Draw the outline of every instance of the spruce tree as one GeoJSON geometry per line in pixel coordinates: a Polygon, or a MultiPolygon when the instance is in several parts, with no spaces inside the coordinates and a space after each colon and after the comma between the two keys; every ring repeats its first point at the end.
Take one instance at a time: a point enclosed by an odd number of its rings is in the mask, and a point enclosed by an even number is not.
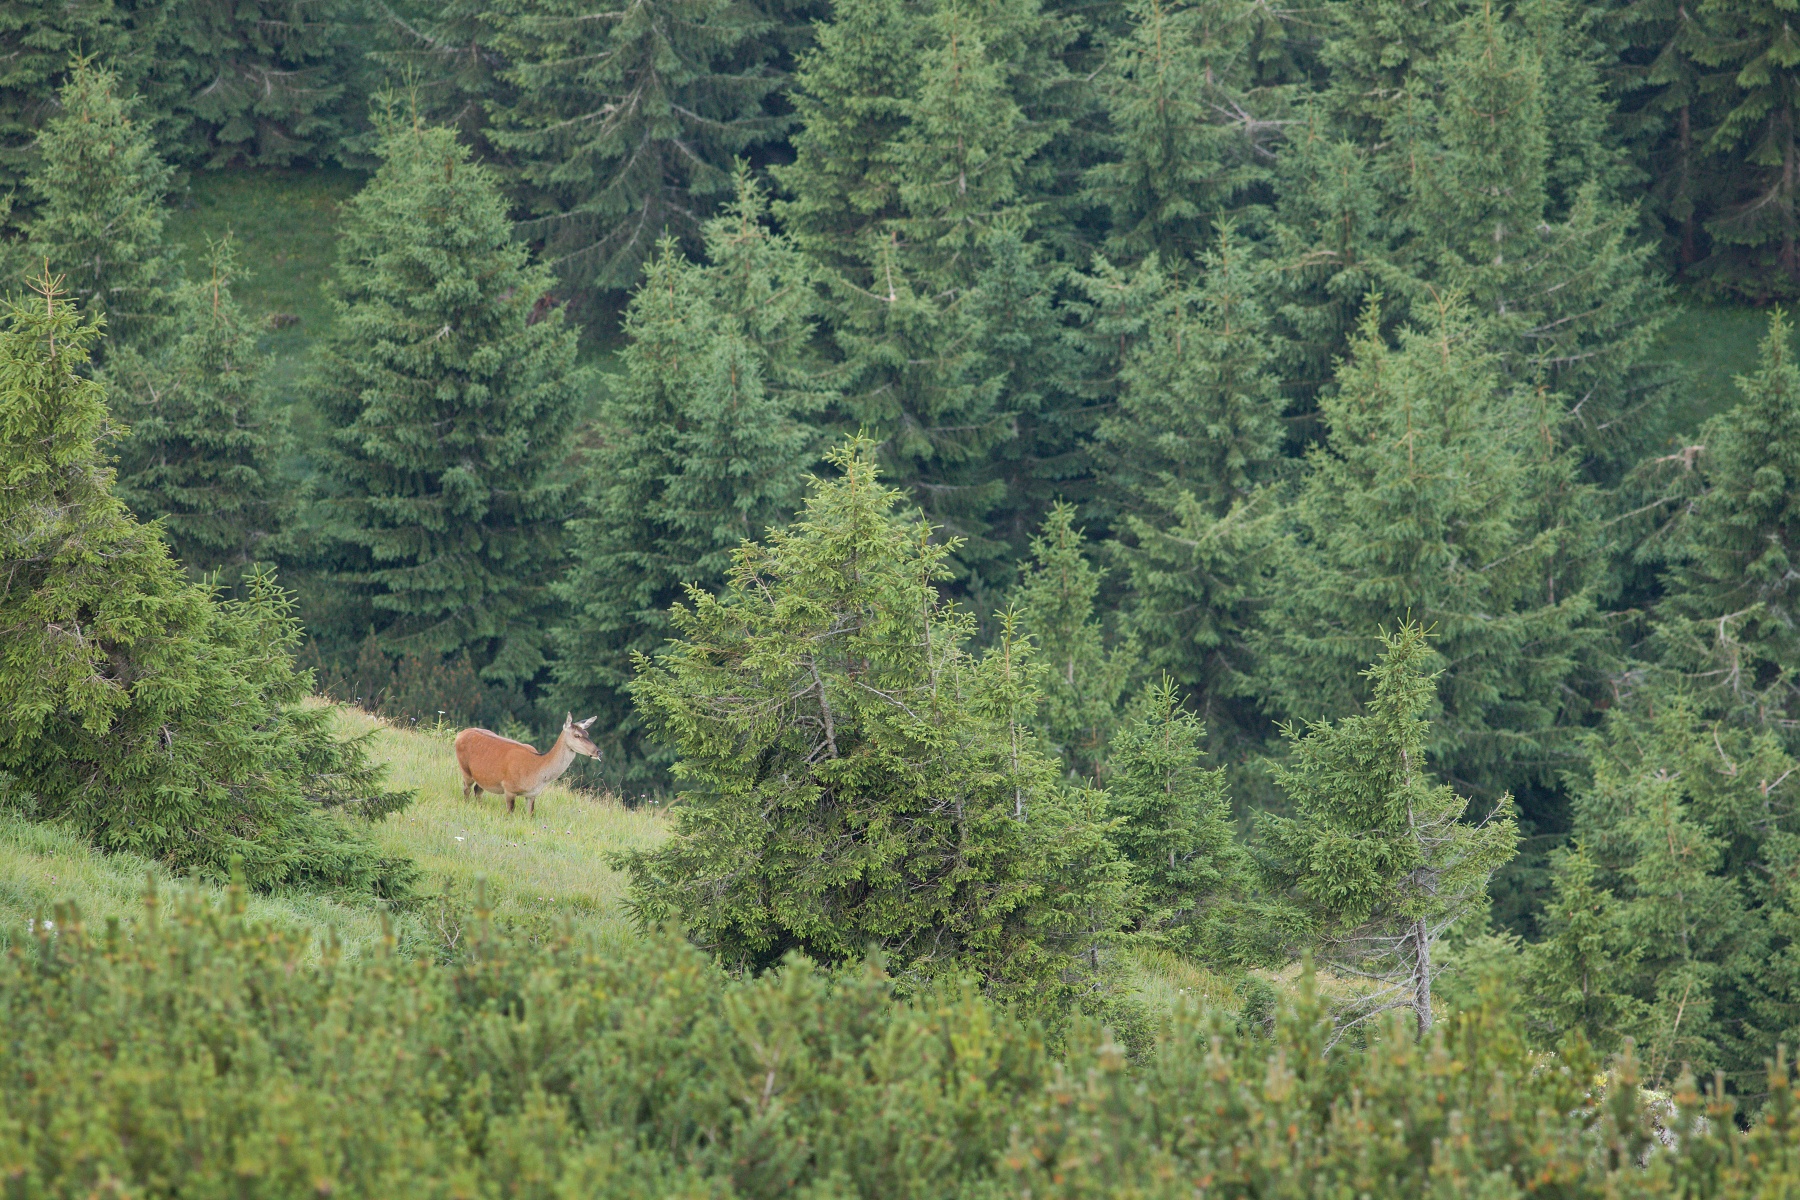
{"type": "Polygon", "coordinates": [[[1237,842],[1224,769],[1203,767],[1205,732],[1197,717],[1183,710],[1173,681],[1167,676],[1145,688],[1118,733],[1108,760],[1107,811],[1116,823],[1111,838],[1131,868],[1140,931],[1207,960],[1254,961],[1270,953],[1266,930],[1257,931],[1245,922],[1244,900],[1250,884],[1250,859],[1237,842]]]}
{"type": "Polygon", "coordinates": [[[1516,831],[1510,796],[1504,796],[1477,822],[1466,821],[1469,801],[1432,777],[1426,767],[1427,719],[1437,678],[1425,629],[1411,622],[1382,637],[1383,655],[1366,673],[1374,693],[1365,713],[1330,723],[1285,726],[1292,759],[1273,771],[1287,797],[1291,816],[1260,815],[1264,873],[1309,922],[1320,960],[1374,985],[1348,1002],[1339,1030],[1395,1007],[1410,1008],[1422,1037],[1432,1027],[1431,984],[1440,963],[1433,952],[1444,931],[1461,918],[1486,908],[1491,875],[1515,853],[1516,831]]]}
{"type": "Polygon", "coordinates": [[[1432,751],[1453,779],[1492,792],[1545,774],[1570,748],[1572,682],[1590,661],[1599,637],[1587,566],[1590,521],[1577,488],[1570,499],[1572,464],[1556,443],[1557,412],[1541,398],[1501,383],[1496,362],[1467,316],[1446,306],[1430,330],[1404,330],[1396,349],[1383,342],[1373,309],[1322,413],[1329,434],[1308,457],[1267,589],[1267,607],[1252,637],[1259,689],[1276,715],[1311,720],[1353,714],[1365,698],[1355,679],[1355,664],[1379,644],[1380,630],[1415,620],[1433,631],[1433,643],[1416,651],[1443,663],[1441,702],[1434,715],[1432,751]]]}
{"type": "Polygon", "coordinates": [[[1081,964],[1095,962],[1097,942],[1123,923],[1125,877],[1088,805],[1063,793],[1055,760],[1039,749],[1028,726],[1038,701],[1029,644],[1010,629],[980,658],[967,649],[974,622],[937,594],[951,546],[895,513],[902,494],[879,484],[870,442],[860,439],[828,456],[841,475],[814,483],[794,525],[738,549],[722,595],[698,592],[671,614],[678,635],[654,661],[642,660],[634,692],[646,723],[675,750],[682,795],[671,840],[631,858],[633,900],[644,919],[678,918],[691,937],[733,966],[767,966],[795,948],[822,962],[839,962],[878,947],[909,989],[932,976],[962,972],[1030,1004],[1053,1004],[1089,986],[1081,964]]]}
{"type": "Polygon", "coordinates": [[[34,817],[65,822],[108,850],[130,850],[219,879],[237,857],[251,885],[310,884],[397,895],[406,889],[411,864],[382,858],[371,843],[323,807],[349,808],[374,818],[404,805],[411,795],[383,791],[362,742],[339,743],[329,733],[330,709],[301,705],[311,687],[290,656],[300,634],[283,597],[266,575],[253,578],[243,600],[221,604],[185,577],[154,528],[140,525],[112,493],[103,444],[111,435],[101,386],[92,380],[87,357],[97,335],[46,275],[35,284],[37,296],[10,306],[0,340],[0,526],[7,533],[6,579],[0,593],[0,770],[7,778],[6,801],[34,817]]]}
{"type": "Polygon", "coordinates": [[[1270,98],[1255,94],[1249,49],[1254,32],[1254,7],[1224,0],[1187,4],[1158,0],[1135,0],[1130,6],[1130,30],[1109,52],[1096,80],[1112,138],[1109,155],[1086,172],[1083,198],[1108,212],[1107,254],[1117,261],[1135,263],[1152,254],[1176,277],[1191,281],[1200,252],[1216,240],[1215,221],[1243,205],[1248,191],[1268,176],[1266,142],[1279,128],[1269,112],[1257,113],[1270,98]]]}
{"type": "Polygon", "coordinates": [[[158,519],[178,559],[192,572],[238,574],[253,562],[271,557],[269,539],[277,533],[283,507],[277,461],[287,442],[286,415],[272,407],[263,379],[264,361],[257,348],[260,330],[231,295],[232,284],[242,276],[230,237],[209,245],[208,276],[185,287],[176,297],[174,323],[177,333],[167,350],[145,354],[130,350],[114,355],[105,374],[113,410],[128,429],[120,444],[116,493],[141,520],[158,519]]]}
{"type": "Polygon", "coordinates": [[[1716,157],[1711,168],[1719,176],[1717,204],[1705,227],[1714,244],[1710,258],[1697,269],[1713,286],[1757,298],[1800,295],[1800,91],[1793,68],[1800,59],[1791,15],[1779,0],[1713,0],[1701,7],[1709,36],[1693,53],[1709,69],[1701,89],[1715,93],[1717,123],[1710,129],[1707,144],[1716,157]]]}
{"type": "Polygon", "coordinates": [[[1738,378],[1740,405],[1708,422],[1694,451],[1659,465],[1676,468],[1678,492],[1685,492],[1665,552],[1670,560],[1655,615],[1656,641],[1664,663],[1688,676],[1713,712],[1762,728],[1791,728],[1800,711],[1800,596],[1793,582],[1800,549],[1800,368],[1793,363],[1788,320],[1779,312],[1772,317],[1756,372],[1738,378]]]}
{"type": "Polygon", "coordinates": [[[175,103],[167,153],[180,161],[214,169],[226,166],[278,166],[353,156],[353,142],[367,130],[361,115],[367,102],[368,74],[364,62],[371,30],[361,6],[352,0],[185,0],[171,12],[158,53],[164,59],[155,74],[179,80],[181,94],[175,103]]]}
{"type": "Polygon", "coordinates": [[[1395,257],[1415,278],[1402,286],[1417,309],[1429,307],[1445,287],[1458,290],[1494,329],[1492,337],[1510,377],[1560,393],[1573,416],[1567,434],[1588,460],[1589,473],[1610,482],[1641,455],[1654,431],[1653,413],[1669,398],[1670,377],[1655,361],[1656,339],[1667,318],[1665,298],[1650,269],[1651,246],[1636,237],[1637,209],[1608,189],[1606,163],[1616,160],[1587,104],[1572,104],[1562,92],[1583,90],[1564,77],[1575,73],[1560,25],[1554,35],[1506,24],[1485,13],[1469,19],[1439,65],[1444,82],[1431,102],[1421,99],[1413,108],[1406,152],[1410,174],[1405,210],[1415,240],[1395,257]],[[1585,127],[1589,137],[1579,145],[1562,144],[1585,127]]]}
{"type": "MultiPolygon", "coordinates": [[[[1040,340],[1046,362],[1056,359],[1062,336],[1055,320],[1018,320],[1019,305],[990,291],[1021,299],[1046,291],[1045,263],[1032,245],[1032,224],[1043,192],[1046,148],[1067,122],[1041,95],[1052,83],[1032,73],[1064,35],[1033,0],[1012,0],[984,9],[938,4],[917,15],[885,0],[859,0],[839,7],[797,75],[796,162],[777,172],[792,197],[777,210],[799,244],[828,268],[826,322],[843,369],[845,419],[880,438],[889,476],[910,492],[932,520],[963,541],[958,561],[968,591],[980,597],[1003,582],[1047,498],[1040,481],[1058,468],[1024,472],[1034,484],[1009,501],[1016,463],[1063,456],[1073,449],[1041,380],[1021,380],[1022,333],[1040,340]],[[1035,426],[1030,446],[1009,449],[1022,417],[1035,426]],[[1052,454],[1042,454],[1045,429],[1052,454]]],[[[1060,388],[1054,404],[1080,406],[1060,388]]]]}
{"type": "Polygon", "coordinates": [[[1034,640],[1038,662],[1045,668],[1038,728],[1060,752],[1067,768],[1078,775],[1095,776],[1106,760],[1108,743],[1136,661],[1135,647],[1127,643],[1110,648],[1094,610],[1104,575],[1086,559],[1083,532],[1076,527],[1073,505],[1055,504],[1031,546],[1033,563],[1014,593],[1020,628],[1034,640]]]}
{"type": "Polygon", "coordinates": [[[1642,1009],[1635,1032],[1652,1082],[1669,1080],[1682,1068],[1754,1070],[1772,1047],[1756,1044],[1747,977],[1767,954],[1767,932],[1745,884],[1759,873],[1766,837],[1790,823],[1770,810],[1779,773],[1767,769],[1780,754],[1770,739],[1716,726],[1700,717],[1691,699],[1671,690],[1651,689],[1610,710],[1604,723],[1586,741],[1587,770],[1573,792],[1574,831],[1602,868],[1601,880],[1619,896],[1619,920],[1633,969],[1625,980],[1642,1009]]]}
{"type": "Polygon", "coordinates": [[[449,130],[412,125],[388,128],[379,147],[383,167],[347,208],[330,294],[340,315],[311,391],[328,433],[318,451],[322,536],[337,556],[338,578],[369,605],[368,615],[389,652],[439,656],[470,653],[489,682],[522,685],[541,671],[562,524],[572,504],[563,470],[583,385],[575,365],[575,335],[558,308],[536,311],[552,280],[515,240],[494,175],[470,157],[449,130]]]}
{"type": "Polygon", "coordinates": [[[1630,989],[1643,948],[1632,944],[1620,918],[1620,905],[1612,893],[1595,881],[1599,869],[1593,857],[1579,843],[1554,857],[1553,896],[1543,910],[1544,939],[1527,947],[1522,992],[1547,1041],[1553,1043],[1577,1031],[1595,1049],[1608,1053],[1638,1029],[1643,1006],[1630,989]]]}
{"type": "Polygon", "coordinates": [[[559,693],[565,703],[601,715],[596,731],[613,734],[615,770],[642,771],[647,748],[638,743],[628,692],[633,654],[654,652],[669,635],[669,608],[694,587],[713,592],[723,585],[735,548],[786,522],[798,506],[819,440],[808,419],[824,402],[806,360],[813,304],[812,269],[785,238],[766,228],[766,201],[746,175],[734,204],[705,228],[709,262],[694,265],[666,239],[626,312],[622,375],[609,385],[595,445],[586,455],[580,515],[569,524],[570,567],[557,589],[570,614],[557,633],[559,693]]]}
{"type": "Polygon", "coordinates": [[[1154,258],[1141,268],[1137,287],[1162,295],[1146,317],[1144,330],[1120,365],[1117,410],[1100,421],[1096,432],[1105,476],[1103,503],[1113,512],[1167,514],[1182,493],[1191,493],[1217,516],[1274,474],[1283,436],[1278,381],[1273,371],[1269,322],[1257,296],[1266,289],[1267,274],[1228,222],[1201,260],[1202,281],[1192,288],[1162,281],[1154,258]]]}
{"type": "Polygon", "coordinates": [[[697,249],[701,225],[712,206],[729,193],[734,155],[779,135],[783,124],[764,105],[780,82],[754,47],[769,23],[752,5],[734,0],[659,0],[616,10],[575,0],[513,0],[482,14],[492,31],[487,42],[508,64],[502,73],[511,91],[490,101],[488,139],[512,159],[528,234],[543,244],[545,257],[568,289],[626,289],[636,280],[640,266],[666,231],[697,249]]]}
{"type": "Polygon", "coordinates": [[[87,310],[104,314],[110,336],[125,342],[152,342],[165,333],[178,266],[163,242],[163,199],[170,182],[170,169],[159,157],[148,125],[136,117],[137,102],[120,94],[118,77],[87,58],[76,63],[58,94],[59,112],[45,124],[37,139],[38,165],[26,183],[37,212],[27,231],[29,256],[66,280],[69,293],[87,310]]]}
{"type": "MultiPolygon", "coordinates": [[[[179,122],[174,111],[183,93],[179,81],[170,78],[167,53],[173,6],[152,0],[16,0],[0,9],[0,195],[12,194],[42,164],[35,141],[43,126],[59,110],[59,94],[77,64],[86,59],[103,64],[120,76],[122,92],[136,92],[142,101],[137,117],[153,128],[156,144],[166,149],[179,122]]],[[[29,197],[21,196],[16,218],[29,216],[29,197]]],[[[0,208],[0,230],[13,231],[4,211],[0,208]]]]}

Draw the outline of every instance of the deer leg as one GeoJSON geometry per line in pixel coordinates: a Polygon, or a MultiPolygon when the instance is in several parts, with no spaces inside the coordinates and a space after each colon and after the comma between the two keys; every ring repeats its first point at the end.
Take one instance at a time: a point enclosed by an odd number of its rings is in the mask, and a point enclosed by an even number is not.
{"type": "Polygon", "coordinates": [[[536,793],[534,792],[528,798],[528,817],[535,818],[535,805],[536,793]]]}
{"type": "Polygon", "coordinates": [[[467,800],[471,797],[471,789],[475,787],[472,777],[465,774],[462,781],[462,794],[464,799],[467,800]]]}
{"type": "Polygon", "coordinates": [[[505,794],[508,814],[515,813],[515,794],[508,790],[505,794]]]}

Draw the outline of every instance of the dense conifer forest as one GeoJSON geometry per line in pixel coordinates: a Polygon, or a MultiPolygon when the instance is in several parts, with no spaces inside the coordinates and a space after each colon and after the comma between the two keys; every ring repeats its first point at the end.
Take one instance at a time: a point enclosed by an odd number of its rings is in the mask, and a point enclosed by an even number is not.
{"type": "Polygon", "coordinates": [[[0,18],[0,818],[191,882],[103,931],[68,906],[0,936],[0,1184],[26,1195],[347,1192],[362,1195],[1784,1195],[1800,1174],[1786,1047],[1800,1047],[1800,375],[1787,304],[1800,297],[1800,53],[1783,4],[1462,0],[640,0],[618,9],[572,0],[14,0],[0,18]],[[589,713],[604,758],[570,775],[600,804],[642,807],[655,835],[591,852],[618,886],[606,932],[495,918],[486,893],[437,880],[395,831],[423,786],[318,696],[408,729],[481,725],[538,745],[589,713]],[[255,289],[304,248],[277,197],[332,188],[323,278],[273,311],[255,289]],[[384,923],[366,947],[246,914],[247,897],[316,897],[384,923]],[[1152,1003],[1148,963],[1219,980],[1228,1004],[1152,1003]],[[1685,354],[1724,312],[1757,325],[1754,355],[1685,354]],[[255,198],[193,237],[196,201],[229,186],[255,198]]]}

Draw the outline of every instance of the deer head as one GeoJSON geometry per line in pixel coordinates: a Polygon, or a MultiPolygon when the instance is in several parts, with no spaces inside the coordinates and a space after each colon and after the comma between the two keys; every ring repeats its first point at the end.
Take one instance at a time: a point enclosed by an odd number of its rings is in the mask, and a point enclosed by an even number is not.
{"type": "Polygon", "coordinates": [[[581,722],[573,722],[571,713],[566,713],[562,736],[575,752],[597,760],[602,758],[601,752],[590,736],[588,730],[597,717],[590,717],[581,722]]]}

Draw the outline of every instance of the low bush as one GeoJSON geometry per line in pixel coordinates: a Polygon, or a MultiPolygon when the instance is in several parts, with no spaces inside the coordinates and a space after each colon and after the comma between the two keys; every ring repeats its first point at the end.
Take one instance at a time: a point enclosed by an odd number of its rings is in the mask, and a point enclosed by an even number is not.
{"type": "Polygon", "coordinates": [[[1487,980],[1476,1002],[1419,1042],[1402,1018],[1328,1051],[1328,1014],[1304,986],[1268,1026],[1212,1011],[1179,1016],[1144,1061],[1131,1062],[1101,1027],[1077,1026],[1058,1060],[1035,1029],[953,981],[898,1003],[878,966],[830,974],[797,957],[755,980],[731,979],[675,938],[603,947],[569,938],[533,941],[496,935],[478,901],[459,946],[428,961],[389,953],[355,958],[245,917],[241,887],[222,906],[150,894],[142,920],[89,931],[69,907],[0,959],[0,1191],[9,1196],[933,1197],[1046,1196],[1706,1197],[1791,1194],[1800,1184],[1800,1143],[1785,1062],[1773,1066],[1761,1108],[1741,1133],[1729,1099],[1684,1080],[1662,1108],[1644,1103],[1628,1052],[1606,1077],[1579,1038],[1551,1056],[1528,1051],[1504,979],[1487,980]]]}

